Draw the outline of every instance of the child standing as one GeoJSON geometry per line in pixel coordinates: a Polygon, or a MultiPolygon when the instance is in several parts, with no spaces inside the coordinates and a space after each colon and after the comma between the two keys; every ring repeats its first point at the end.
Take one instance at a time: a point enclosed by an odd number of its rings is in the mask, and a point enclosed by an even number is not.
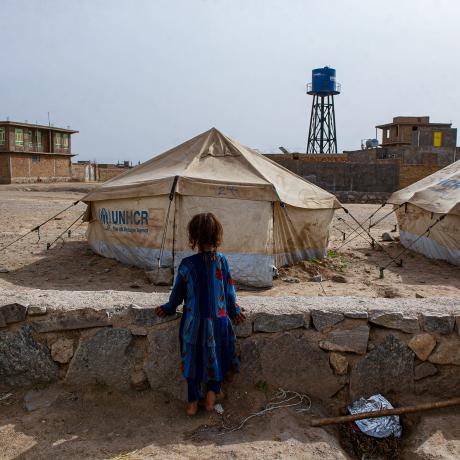
{"type": "Polygon", "coordinates": [[[178,306],[184,301],[183,314],[181,320],[179,334],[182,372],[188,383],[188,402],[186,411],[188,415],[195,415],[197,411],[201,384],[206,384],[207,389],[205,401],[206,410],[213,411],[217,395],[221,389],[221,383],[227,374],[239,372],[239,361],[236,349],[236,336],[230,318],[237,324],[245,320],[245,315],[236,302],[234,285],[225,256],[216,252],[222,240],[222,226],[212,213],[203,213],[194,216],[188,224],[189,241],[192,248],[198,250],[196,255],[182,259],[168,303],[156,308],[156,312],[160,317],[174,314],[178,306]]]}

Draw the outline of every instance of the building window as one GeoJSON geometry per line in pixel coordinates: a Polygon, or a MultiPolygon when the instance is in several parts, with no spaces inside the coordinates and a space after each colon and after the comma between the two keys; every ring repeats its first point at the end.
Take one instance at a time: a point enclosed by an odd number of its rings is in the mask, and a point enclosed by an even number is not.
{"type": "Polygon", "coordinates": [[[28,148],[32,149],[33,147],[33,134],[32,130],[29,130],[27,131],[28,135],[28,139],[27,144],[28,148]]]}
{"type": "Polygon", "coordinates": [[[390,139],[391,131],[389,127],[386,131],[386,138],[389,139],[390,139]]]}
{"type": "Polygon", "coordinates": [[[5,128],[0,128],[0,145],[4,145],[6,141],[5,130],[5,128]]]}
{"type": "Polygon", "coordinates": [[[61,133],[55,133],[55,146],[59,148],[62,146],[62,138],[61,133]]]}
{"type": "Polygon", "coordinates": [[[23,131],[24,130],[16,128],[18,129],[15,129],[15,144],[18,146],[23,146],[24,144],[24,136],[23,131]]]}
{"type": "Polygon", "coordinates": [[[442,145],[442,132],[440,131],[434,131],[433,138],[433,146],[436,147],[441,147],[442,145]]]}
{"type": "Polygon", "coordinates": [[[40,156],[38,155],[32,155],[32,162],[40,162],[40,156]]]}
{"type": "Polygon", "coordinates": [[[40,131],[36,131],[35,136],[36,144],[37,148],[41,148],[42,146],[42,132],[40,131]]]}
{"type": "Polygon", "coordinates": [[[63,134],[63,145],[64,149],[68,149],[69,147],[69,135],[67,134],[63,134]]]}

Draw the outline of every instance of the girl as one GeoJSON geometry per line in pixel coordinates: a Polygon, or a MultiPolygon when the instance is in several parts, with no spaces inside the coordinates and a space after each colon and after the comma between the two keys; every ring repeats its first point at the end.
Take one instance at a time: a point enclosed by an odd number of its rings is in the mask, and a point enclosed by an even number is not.
{"type": "Polygon", "coordinates": [[[220,393],[221,384],[226,374],[239,372],[239,361],[236,350],[236,338],[230,318],[237,324],[245,320],[246,316],[237,304],[233,282],[225,255],[216,252],[222,240],[222,226],[212,213],[203,213],[194,216],[188,224],[189,241],[192,249],[196,249],[198,253],[182,260],[176,278],[168,303],[156,308],[157,316],[174,315],[178,306],[184,301],[183,315],[181,319],[179,334],[182,372],[188,383],[188,402],[186,410],[188,415],[196,415],[198,408],[201,383],[205,383],[207,387],[205,407],[208,411],[214,410],[216,395],[220,393]]]}

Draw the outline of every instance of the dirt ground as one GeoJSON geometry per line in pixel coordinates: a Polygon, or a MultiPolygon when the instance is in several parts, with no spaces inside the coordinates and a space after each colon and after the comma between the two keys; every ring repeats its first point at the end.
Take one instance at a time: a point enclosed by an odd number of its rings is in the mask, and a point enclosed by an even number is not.
{"type": "MultiPolygon", "coordinates": [[[[386,269],[384,279],[379,279],[379,267],[386,265],[390,260],[386,253],[395,256],[404,249],[398,242],[380,242],[385,250],[373,249],[364,236],[350,237],[349,242],[342,247],[342,230],[348,236],[357,224],[342,211],[338,211],[334,219],[328,258],[322,261],[300,263],[294,267],[280,270],[280,277],[274,281],[274,288],[258,291],[257,295],[272,296],[297,295],[313,296],[322,295],[348,295],[370,297],[422,297],[443,296],[455,297],[460,295],[460,268],[447,263],[428,259],[409,250],[402,256],[403,266],[392,265],[386,269]],[[320,272],[324,281],[320,283],[310,281],[311,277],[320,272]],[[336,275],[342,275],[347,282],[337,282],[332,279],[336,275]]],[[[0,273],[0,288],[22,290],[32,288],[39,289],[140,291],[145,292],[168,290],[152,286],[141,269],[125,266],[115,261],[95,255],[88,247],[85,240],[86,223],[75,228],[69,239],[67,232],[47,251],[46,244],[54,241],[84,211],[85,207],[81,202],[43,227],[39,235],[35,232],[0,253],[0,268],[6,269],[9,273],[0,273]]],[[[79,199],[90,186],[83,184],[36,184],[32,185],[0,185],[0,248],[7,244],[79,199]]],[[[394,213],[370,230],[379,242],[384,231],[396,238],[394,213]]],[[[377,205],[350,204],[346,206],[360,223],[377,209],[377,205]]],[[[373,222],[392,210],[387,205],[375,215],[373,222]]],[[[254,290],[241,288],[239,295],[254,294],[254,290]]]]}
{"type": "MultiPolygon", "coordinates": [[[[99,389],[92,389],[81,394],[53,387],[42,390],[48,394],[58,392],[54,404],[28,412],[23,402],[24,392],[18,392],[9,398],[0,402],[0,460],[106,459],[117,460],[172,459],[312,459],[325,460],[358,458],[340,435],[337,427],[315,428],[310,427],[311,416],[323,415],[319,407],[314,403],[309,411],[296,412],[295,408],[282,409],[251,420],[240,430],[230,433],[222,433],[222,416],[201,410],[196,417],[185,417],[183,404],[151,391],[120,393],[99,389]]],[[[408,459],[456,459],[460,457],[460,415],[452,409],[418,416],[413,415],[402,418],[403,438],[398,444],[398,455],[378,457],[384,459],[395,458],[408,459]]],[[[274,393],[255,390],[251,392],[234,393],[223,401],[225,425],[234,427],[244,418],[262,408],[274,393]]]]}

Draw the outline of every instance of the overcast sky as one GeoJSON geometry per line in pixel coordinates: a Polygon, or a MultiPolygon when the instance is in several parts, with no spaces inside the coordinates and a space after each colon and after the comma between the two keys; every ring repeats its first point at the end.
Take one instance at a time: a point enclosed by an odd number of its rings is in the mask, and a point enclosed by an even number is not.
{"type": "Polygon", "coordinates": [[[0,0],[1,27],[0,32],[0,119],[47,123],[47,111],[56,126],[70,126],[81,132],[73,137],[76,160],[94,159],[100,162],[143,161],[213,126],[243,143],[266,152],[275,152],[280,144],[291,150],[305,151],[311,100],[305,93],[305,86],[311,79],[311,68],[327,65],[337,68],[337,80],[342,83],[342,94],[336,97],[336,114],[339,150],[359,148],[361,138],[374,137],[376,124],[387,122],[395,115],[430,115],[433,121],[450,122],[460,128],[460,26],[460,0],[387,0],[383,1],[263,0],[0,0]]]}

